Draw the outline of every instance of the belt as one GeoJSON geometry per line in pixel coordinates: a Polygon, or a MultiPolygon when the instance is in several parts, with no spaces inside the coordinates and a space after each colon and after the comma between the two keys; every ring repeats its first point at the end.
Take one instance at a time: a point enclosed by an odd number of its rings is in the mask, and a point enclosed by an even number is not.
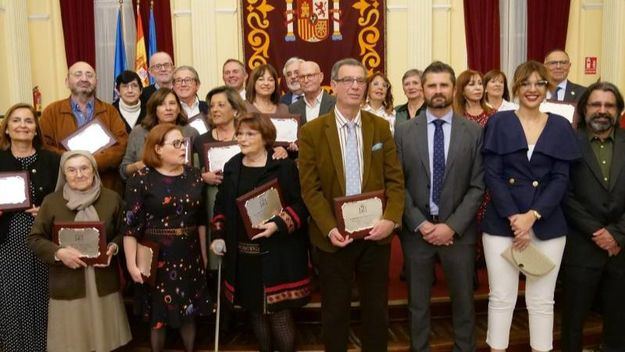
{"type": "Polygon", "coordinates": [[[145,230],[145,234],[150,235],[173,236],[183,236],[195,232],[197,228],[196,226],[188,226],[190,227],[174,228],[149,228],[145,230]]]}
{"type": "Polygon", "coordinates": [[[238,242],[238,251],[239,253],[250,254],[257,254],[255,255],[261,254],[260,245],[261,244],[256,243],[252,243],[238,242]]]}
{"type": "Polygon", "coordinates": [[[441,222],[439,215],[435,215],[429,214],[427,216],[427,220],[432,223],[437,224],[441,222]]]}

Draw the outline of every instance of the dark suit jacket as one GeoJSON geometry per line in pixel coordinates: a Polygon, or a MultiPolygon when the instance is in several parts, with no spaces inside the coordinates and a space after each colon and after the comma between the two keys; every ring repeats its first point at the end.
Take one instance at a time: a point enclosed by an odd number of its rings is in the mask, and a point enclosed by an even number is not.
{"type": "MultiPolygon", "coordinates": [[[[321,101],[319,112],[319,116],[325,115],[331,111],[334,107],[336,102],[336,98],[328,93],[324,89],[323,94],[321,101]]],[[[294,103],[289,106],[289,112],[293,114],[299,114],[301,117],[301,121],[300,119],[302,125],[308,121],[306,114],[306,104],[303,98],[298,101],[294,103]]]]}
{"type": "Polygon", "coordinates": [[[565,264],[593,268],[600,268],[610,262],[621,271],[625,271],[625,254],[623,250],[617,257],[609,257],[606,251],[597,246],[592,240],[592,233],[604,227],[610,232],[621,247],[625,247],[625,157],[625,131],[617,128],[614,135],[613,153],[608,184],[605,183],[596,157],[590,145],[586,131],[582,127],[577,134],[577,141],[582,151],[582,158],[572,165],[570,174],[571,178],[569,190],[564,203],[566,217],[569,222],[570,230],[566,245],[564,260],[565,264]]]}
{"type": "MultiPolygon", "coordinates": [[[[456,232],[456,242],[475,243],[477,231],[475,221],[475,215],[481,203],[484,190],[483,171],[481,151],[482,145],[482,128],[474,122],[454,114],[452,122],[449,151],[446,157],[446,167],[439,209],[439,217],[456,232]]],[[[427,120],[425,111],[415,118],[400,125],[395,131],[395,138],[402,167],[406,186],[402,233],[408,234],[414,231],[427,217],[430,213],[429,207],[430,189],[430,173],[427,130],[427,120]]]]}
{"type": "MultiPolygon", "coordinates": [[[[338,227],[334,212],[334,198],[344,196],[346,191],[344,170],[335,114],[333,111],[304,125],[300,131],[299,142],[299,166],[302,197],[312,217],[309,226],[310,239],[315,246],[326,252],[336,252],[338,247],[333,246],[327,236],[331,229],[338,227]]],[[[386,120],[361,110],[364,169],[363,167],[362,193],[380,190],[385,190],[386,204],[383,217],[399,224],[402,216],[404,204],[403,200],[404,188],[402,171],[397,156],[395,144],[386,120]]],[[[389,243],[392,237],[389,236],[380,243],[389,243]]]]}
{"type": "Polygon", "coordinates": [[[530,162],[527,157],[528,145],[520,122],[514,111],[503,111],[490,117],[485,128],[483,153],[484,157],[485,180],[491,196],[491,201],[488,206],[482,226],[484,231],[492,235],[513,236],[509,223],[508,217],[513,214],[524,213],[531,209],[536,210],[542,215],[542,219],[535,222],[533,229],[537,237],[543,240],[565,235],[568,231],[561,204],[568,186],[570,162],[581,156],[571,124],[562,116],[549,114],[546,125],[536,144],[530,162]]]}
{"type": "Polygon", "coordinates": [[[154,84],[152,84],[148,86],[143,88],[140,99],[141,100],[141,104],[144,108],[145,107],[148,101],[151,96],[157,89],[154,84]]]}
{"type": "Polygon", "coordinates": [[[574,83],[569,80],[567,83],[566,89],[563,102],[572,102],[577,103],[582,94],[586,91],[586,87],[579,85],[574,83]]]}
{"type": "MultiPolygon", "coordinates": [[[[293,94],[291,91],[287,91],[285,94],[280,97],[280,103],[282,103],[288,106],[292,104],[293,94]]],[[[300,99],[301,101],[301,98],[300,99]]]]}

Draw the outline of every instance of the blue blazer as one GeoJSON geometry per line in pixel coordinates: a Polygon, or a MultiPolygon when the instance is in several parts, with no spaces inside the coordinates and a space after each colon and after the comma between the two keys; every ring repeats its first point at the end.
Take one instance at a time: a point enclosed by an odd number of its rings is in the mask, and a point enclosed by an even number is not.
{"type": "Polygon", "coordinates": [[[539,239],[545,240],[565,235],[568,229],[561,204],[567,191],[569,179],[569,168],[572,161],[582,156],[571,124],[565,118],[558,115],[549,114],[546,125],[535,145],[531,160],[527,158],[528,145],[520,122],[514,111],[503,111],[491,116],[485,127],[484,144],[482,149],[485,172],[485,182],[490,192],[491,198],[482,225],[484,232],[494,235],[514,236],[507,217],[514,214],[524,213],[531,209],[538,211],[543,217],[534,223],[533,230],[539,239]]]}

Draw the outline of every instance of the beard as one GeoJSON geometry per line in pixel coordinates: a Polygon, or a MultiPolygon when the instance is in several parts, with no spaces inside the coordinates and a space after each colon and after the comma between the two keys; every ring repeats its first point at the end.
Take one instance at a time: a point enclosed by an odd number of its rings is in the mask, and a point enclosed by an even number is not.
{"type": "Polygon", "coordinates": [[[435,109],[445,108],[449,107],[452,103],[452,98],[450,97],[446,97],[445,95],[441,94],[436,94],[431,97],[425,99],[426,102],[426,106],[435,109]],[[440,99],[434,100],[437,98],[442,98],[442,100],[440,99]]]}
{"type": "Polygon", "coordinates": [[[597,133],[601,133],[607,131],[612,128],[615,124],[616,118],[608,113],[602,113],[598,112],[586,117],[586,124],[590,127],[593,132],[597,133]]]}

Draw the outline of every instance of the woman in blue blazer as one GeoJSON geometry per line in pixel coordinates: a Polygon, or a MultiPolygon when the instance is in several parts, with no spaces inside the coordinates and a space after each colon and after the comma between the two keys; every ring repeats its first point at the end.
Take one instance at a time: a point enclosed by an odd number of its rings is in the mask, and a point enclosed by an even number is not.
{"type": "Polygon", "coordinates": [[[528,309],[530,333],[530,344],[533,351],[548,351],[552,349],[553,322],[553,298],[557,275],[564,248],[567,227],[561,205],[568,186],[570,163],[581,155],[578,149],[570,122],[561,116],[540,111],[539,106],[545,98],[549,85],[547,73],[543,65],[535,61],[529,61],[516,68],[512,92],[519,102],[519,110],[500,112],[491,117],[486,125],[483,151],[486,183],[492,198],[485,215],[483,242],[490,286],[487,342],[493,351],[504,351],[508,345],[510,326],[517,296],[519,272],[517,267],[507,262],[500,254],[511,246],[518,250],[524,250],[531,243],[556,264],[556,268],[542,277],[527,277],[525,295],[528,309]]]}

